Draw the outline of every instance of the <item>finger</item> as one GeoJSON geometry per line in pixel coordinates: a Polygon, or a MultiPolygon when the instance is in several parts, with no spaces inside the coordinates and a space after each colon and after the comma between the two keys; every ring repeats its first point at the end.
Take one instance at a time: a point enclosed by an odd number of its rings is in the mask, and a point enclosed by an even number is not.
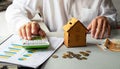
{"type": "Polygon", "coordinates": [[[91,27],[92,27],[91,23],[90,23],[87,28],[88,30],[89,33],[91,31],[91,27]]]}
{"type": "Polygon", "coordinates": [[[25,26],[24,25],[21,29],[21,34],[22,32],[23,39],[27,39],[26,34],[25,26]]]}
{"type": "Polygon", "coordinates": [[[18,32],[19,36],[23,39],[24,39],[21,31],[21,27],[18,32]]]}
{"type": "Polygon", "coordinates": [[[41,37],[45,37],[46,35],[46,33],[41,29],[39,32],[39,33],[41,37]]]}
{"type": "Polygon", "coordinates": [[[25,30],[26,28],[26,35],[28,40],[31,40],[32,38],[31,34],[32,36],[31,29],[31,24],[27,24],[25,30]]]}
{"type": "Polygon", "coordinates": [[[99,36],[102,30],[102,24],[103,20],[102,19],[98,19],[97,22],[98,23],[95,35],[96,40],[98,37],[99,39],[99,36]]]}
{"type": "Polygon", "coordinates": [[[103,21],[103,25],[101,35],[100,34],[100,38],[101,40],[104,36],[106,31],[107,23],[106,21],[103,21]]]}
{"type": "Polygon", "coordinates": [[[92,21],[91,30],[91,34],[93,38],[94,38],[97,26],[97,19],[95,19],[92,21]]]}
{"type": "Polygon", "coordinates": [[[107,37],[110,37],[111,33],[111,28],[108,22],[108,28],[107,37]]]}
{"type": "Polygon", "coordinates": [[[32,22],[31,25],[31,30],[32,34],[38,34],[39,27],[37,23],[36,22],[32,22]]]}
{"type": "Polygon", "coordinates": [[[89,30],[91,30],[92,25],[90,24],[92,23],[90,23],[87,28],[89,30]]]}

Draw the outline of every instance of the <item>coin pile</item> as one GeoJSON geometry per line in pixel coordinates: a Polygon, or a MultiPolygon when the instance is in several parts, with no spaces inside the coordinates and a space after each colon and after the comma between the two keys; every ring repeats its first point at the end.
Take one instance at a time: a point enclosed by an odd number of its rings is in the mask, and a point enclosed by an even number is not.
{"type": "Polygon", "coordinates": [[[75,58],[79,60],[87,60],[87,58],[91,52],[92,51],[87,51],[83,52],[85,51],[81,51],[78,53],[74,53],[70,51],[68,51],[61,56],[64,58],[71,58],[69,59],[74,58],[75,58]]]}
{"type": "MultiPolygon", "coordinates": [[[[87,60],[87,57],[90,55],[91,51],[87,50],[88,51],[81,51],[78,53],[74,53],[70,51],[68,51],[64,53],[63,52],[62,58],[66,59],[67,58],[71,59],[74,58],[78,59],[79,60],[87,60]]],[[[58,58],[58,56],[57,55],[53,55],[52,58],[58,58]]]]}

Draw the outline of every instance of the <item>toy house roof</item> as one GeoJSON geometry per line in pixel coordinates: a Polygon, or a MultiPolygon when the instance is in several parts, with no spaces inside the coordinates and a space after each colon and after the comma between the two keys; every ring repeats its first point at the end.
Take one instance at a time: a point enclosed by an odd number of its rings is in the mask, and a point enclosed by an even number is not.
{"type": "Polygon", "coordinates": [[[74,25],[78,23],[82,26],[83,26],[83,28],[87,31],[88,31],[86,27],[77,19],[75,18],[71,18],[70,21],[68,21],[66,25],[63,27],[64,31],[69,31],[74,25]]]}

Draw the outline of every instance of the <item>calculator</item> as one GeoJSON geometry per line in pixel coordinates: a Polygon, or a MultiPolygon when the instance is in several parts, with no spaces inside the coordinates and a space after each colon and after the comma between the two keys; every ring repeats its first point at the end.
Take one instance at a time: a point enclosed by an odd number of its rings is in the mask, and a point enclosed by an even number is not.
{"type": "MultiPolygon", "coordinates": [[[[20,43],[18,44],[17,45],[24,47],[22,48],[31,49],[44,49],[48,48],[50,44],[47,37],[36,36],[32,36],[32,40],[30,40],[20,39],[20,43]]],[[[16,45],[16,44],[14,42],[14,45],[16,45]]]]}

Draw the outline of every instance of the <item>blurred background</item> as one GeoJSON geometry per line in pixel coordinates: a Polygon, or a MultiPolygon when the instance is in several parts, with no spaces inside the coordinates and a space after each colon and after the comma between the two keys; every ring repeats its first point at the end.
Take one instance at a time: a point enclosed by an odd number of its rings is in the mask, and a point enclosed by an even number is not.
{"type": "MultiPolygon", "coordinates": [[[[6,33],[4,29],[4,27],[8,28],[6,26],[7,24],[6,24],[7,23],[5,19],[5,11],[6,9],[12,3],[13,0],[0,0],[0,25],[1,27],[0,27],[0,31],[1,33],[0,33],[0,36],[1,34],[5,34],[6,33]],[[2,26],[1,25],[2,25],[2,26]]],[[[118,15],[117,15],[117,22],[118,22],[118,24],[120,26],[120,0],[112,0],[115,7],[116,7],[118,15]]],[[[7,33],[8,33],[9,31],[7,33]]],[[[120,28],[120,27],[119,27],[120,28]]]]}
{"type": "Polygon", "coordinates": [[[114,4],[115,8],[116,7],[118,14],[117,18],[119,22],[120,25],[120,0],[112,0],[114,4]]]}
{"type": "MultiPolygon", "coordinates": [[[[11,2],[14,0],[0,0],[0,11],[5,10],[8,5],[12,3],[11,2]]],[[[116,8],[118,12],[118,17],[117,18],[119,22],[120,20],[120,0],[112,0],[114,5],[116,8]]]]}
{"type": "Polygon", "coordinates": [[[12,3],[12,1],[6,0],[0,0],[0,11],[5,11],[8,6],[12,3]]]}

